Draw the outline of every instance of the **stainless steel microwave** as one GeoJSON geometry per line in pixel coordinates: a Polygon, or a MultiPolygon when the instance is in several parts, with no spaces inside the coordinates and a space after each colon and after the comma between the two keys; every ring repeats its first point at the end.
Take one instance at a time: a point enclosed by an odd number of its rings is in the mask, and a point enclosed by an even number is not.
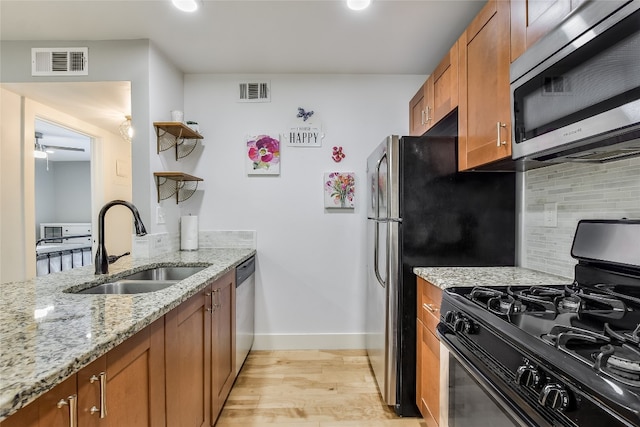
{"type": "Polygon", "coordinates": [[[605,162],[640,155],[640,0],[628,1],[588,1],[574,11],[562,23],[529,49],[510,66],[513,158],[532,162],[605,162]]]}

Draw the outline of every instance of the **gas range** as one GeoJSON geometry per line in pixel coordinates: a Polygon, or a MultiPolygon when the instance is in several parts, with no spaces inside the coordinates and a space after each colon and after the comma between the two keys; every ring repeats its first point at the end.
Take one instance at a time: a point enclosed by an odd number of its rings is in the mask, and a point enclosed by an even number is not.
{"type": "Polygon", "coordinates": [[[579,222],[572,249],[572,256],[578,260],[574,282],[563,285],[537,286],[454,287],[444,291],[441,311],[442,315],[438,330],[442,342],[471,370],[476,372],[510,412],[515,425],[536,426],[640,426],[640,244],[640,221],[587,220],[579,222]]]}

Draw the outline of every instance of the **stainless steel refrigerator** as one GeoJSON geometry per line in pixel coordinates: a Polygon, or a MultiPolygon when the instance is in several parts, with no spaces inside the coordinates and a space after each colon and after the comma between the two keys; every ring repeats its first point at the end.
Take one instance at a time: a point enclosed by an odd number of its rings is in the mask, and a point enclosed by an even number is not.
{"type": "Polygon", "coordinates": [[[457,139],[453,137],[407,137],[389,136],[377,147],[367,160],[367,252],[366,344],[368,356],[383,398],[401,416],[419,415],[415,401],[416,343],[416,277],[413,273],[413,267],[438,266],[513,266],[515,257],[515,172],[457,172],[457,139]]]}

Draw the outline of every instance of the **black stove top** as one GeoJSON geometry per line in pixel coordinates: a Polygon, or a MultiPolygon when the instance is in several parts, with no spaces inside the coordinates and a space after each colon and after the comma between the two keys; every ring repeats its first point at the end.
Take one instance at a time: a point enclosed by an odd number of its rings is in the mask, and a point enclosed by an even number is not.
{"type": "MultiPolygon", "coordinates": [[[[440,338],[450,347],[458,347],[461,354],[503,379],[505,391],[525,400],[537,414],[550,425],[582,426],[604,421],[609,426],[640,425],[640,243],[640,221],[587,220],[579,222],[572,249],[572,256],[578,260],[574,282],[563,285],[517,286],[509,284],[487,287],[459,287],[447,290],[443,296],[440,338]],[[553,399],[549,400],[549,389],[553,399]]],[[[537,421],[530,425],[544,425],[537,421]]]]}

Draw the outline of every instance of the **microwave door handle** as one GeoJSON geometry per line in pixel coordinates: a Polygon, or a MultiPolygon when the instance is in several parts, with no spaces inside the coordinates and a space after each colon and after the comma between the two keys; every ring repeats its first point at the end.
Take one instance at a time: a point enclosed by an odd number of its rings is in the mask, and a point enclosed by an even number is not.
{"type": "MultiPolygon", "coordinates": [[[[380,179],[380,168],[383,161],[387,156],[386,151],[380,158],[377,163],[376,168],[376,183],[374,187],[376,192],[376,217],[375,221],[374,244],[374,271],[376,278],[381,286],[386,289],[386,283],[382,278],[380,274],[379,267],[379,239],[380,231],[379,233],[380,221],[380,193],[379,189],[380,179]]],[[[388,248],[387,249],[387,255],[388,253],[388,248]]]]}

